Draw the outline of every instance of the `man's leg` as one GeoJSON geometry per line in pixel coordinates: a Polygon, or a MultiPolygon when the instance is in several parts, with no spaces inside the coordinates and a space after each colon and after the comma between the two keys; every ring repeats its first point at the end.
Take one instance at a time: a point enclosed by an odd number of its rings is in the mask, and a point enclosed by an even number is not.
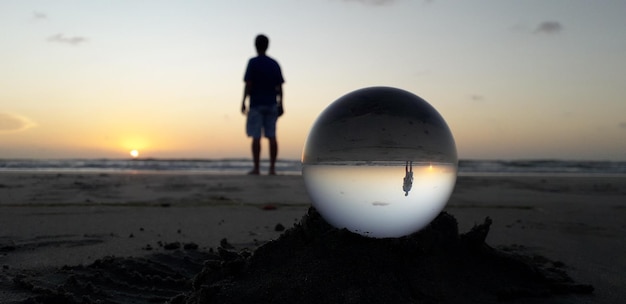
{"type": "Polygon", "coordinates": [[[261,142],[260,138],[253,138],[252,145],[251,149],[252,149],[253,160],[254,166],[253,170],[248,173],[251,174],[258,175],[260,171],[259,168],[260,160],[261,142]]]}
{"type": "Polygon", "coordinates": [[[274,175],[276,174],[275,169],[275,163],[277,158],[278,148],[276,137],[271,137],[267,139],[269,139],[270,159],[270,164],[269,173],[270,175],[274,175]]]}

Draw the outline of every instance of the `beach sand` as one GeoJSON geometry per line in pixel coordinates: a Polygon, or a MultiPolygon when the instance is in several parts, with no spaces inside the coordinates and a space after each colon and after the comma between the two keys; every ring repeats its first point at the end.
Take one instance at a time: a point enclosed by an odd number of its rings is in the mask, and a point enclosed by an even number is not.
{"type": "MultiPolygon", "coordinates": [[[[89,275],[90,271],[103,265],[117,265],[118,261],[110,257],[124,258],[128,261],[153,261],[155,257],[175,273],[174,278],[183,281],[202,269],[203,259],[211,256],[211,250],[231,245],[236,251],[248,248],[251,252],[260,245],[280,237],[284,227],[288,229],[301,220],[311,205],[301,176],[244,176],[234,175],[121,173],[117,174],[85,173],[7,173],[0,173],[0,303],[15,303],[34,296],[45,286],[54,287],[62,273],[89,275]]],[[[532,256],[539,255],[558,262],[575,282],[592,285],[595,289],[592,295],[569,295],[544,299],[549,303],[617,303],[626,298],[626,223],[626,178],[605,176],[555,176],[460,176],[446,211],[456,218],[460,232],[466,232],[489,217],[494,221],[485,242],[495,248],[504,248],[532,256]]],[[[189,289],[189,285],[181,284],[178,288],[162,294],[156,299],[166,299],[171,295],[189,289]]],[[[148,271],[153,262],[146,262],[135,271],[148,271]]]]}

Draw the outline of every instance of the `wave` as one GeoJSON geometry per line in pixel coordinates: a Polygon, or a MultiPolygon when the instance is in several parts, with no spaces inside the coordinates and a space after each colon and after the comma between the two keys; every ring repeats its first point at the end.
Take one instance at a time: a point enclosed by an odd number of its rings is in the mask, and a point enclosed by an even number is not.
{"type": "Polygon", "coordinates": [[[626,162],[608,161],[575,161],[553,160],[459,160],[459,173],[534,173],[538,174],[545,173],[574,174],[626,174],[626,162]]]}
{"type": "MultiPolygon", "coordinates": [[[[191,172],[225,174],[234,174],[245,173],[251,169],[252,163],[250,159],[239,158],[231,159],[0,159],[0,171],[43,171],[62,172],[66,171],[75,172],[135,172],[139,171],[162,172],[191,172]]],[[[543,174],[547,173],[570,174],[626,174],[626,162],[606,161],[574,161],[552,160],[460,160],[458,170],[460,174],[543,174]]],[[[301,174],[302,166],[300,160],[279,159],[276,164],[276,170],[282,174],[301,174]]],[[[267,170],[268,162],[261,161],[261,170],[267,170]]]]}

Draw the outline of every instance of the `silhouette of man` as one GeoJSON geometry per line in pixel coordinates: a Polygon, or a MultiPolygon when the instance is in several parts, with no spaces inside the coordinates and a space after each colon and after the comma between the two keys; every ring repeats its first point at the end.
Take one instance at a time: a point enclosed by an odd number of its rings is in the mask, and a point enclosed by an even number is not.
{"type": "Polygon", "coordinates": [[[245,85],[241,109],[242,114],[247,114],[246,131],[248,137],[252,137],[252,151],[254,167],[248,174],[259,175],[259,166],[261,147],[261,138],[263,134],[269,140],[270,160],[269,175],[275,175],[275,164],[278,152],[278,146],[276,138],[276,126],[277,118],[283,114],[283,96],[282,85],[284,81],[279,63],[265,54],[269,45],[269,39],[264,35],[258,35],[255,40],[255,45],[258,56],[251,58],[248,62],[244,78],[245,85]],[[246,100],[249,96],[249,106],[246,112],[246,100]]]}
{"type": "Polygon", "coordinates": [[[411,190],[413,182],[413,180],[412,161],[407,161],[405,167],[405,176],[403,179],[403,191],[405,192],[405,196],[408,196],[410,190],[411,190]]]}

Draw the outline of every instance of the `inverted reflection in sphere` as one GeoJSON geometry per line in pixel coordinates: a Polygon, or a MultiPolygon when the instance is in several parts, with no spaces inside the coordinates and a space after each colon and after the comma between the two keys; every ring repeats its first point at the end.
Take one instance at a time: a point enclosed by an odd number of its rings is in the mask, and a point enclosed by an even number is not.
{"type": "Polygon", "coordinates": [[[433,107],[421,98],[407,91],[388,87],[372,87],[358,90],[341,97],[324,110],[316,120],[307,138],[302,159],[305,185],[316,209],[333,226],[371,237],[399,237],[418,231],[430,223],[444,208],[454,187],[457,170],[457,155],[453,137],[445,121],[433,107]]]}

